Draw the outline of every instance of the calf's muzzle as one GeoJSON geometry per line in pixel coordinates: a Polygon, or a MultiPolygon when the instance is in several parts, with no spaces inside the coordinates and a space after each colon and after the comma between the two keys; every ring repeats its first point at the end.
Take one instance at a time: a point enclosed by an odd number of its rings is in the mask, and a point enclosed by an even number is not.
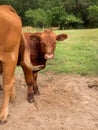
{"type": "Polygon", "coordinates": [[[46,60],[51,59],[55,58],[54,57],[54,54],[45,54],[45,56],[44,56],[46,60]]]}

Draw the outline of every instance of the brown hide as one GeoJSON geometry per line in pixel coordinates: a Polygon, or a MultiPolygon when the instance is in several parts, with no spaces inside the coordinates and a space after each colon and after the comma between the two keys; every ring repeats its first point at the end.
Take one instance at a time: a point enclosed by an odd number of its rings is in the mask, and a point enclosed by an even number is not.
{"type": "Polygon", "coordinates": [[[7,121],[8,111],[9,101],[11,97],[13,99],[15,96],[13,84],[14,80],[14,74],[15,68],[17,64],[17,63],[19,48],[21,33],[22,26],[21,21],[15,10],[10,6],[6,5],[2,5],[1,7],[0,5],[0,71],[1,69],[3,73],[3,77],[4,93],[4,97],[1,111],[0,116],[0,121],[4,123],[5,122],[7,121]]]}
{"type": "Polygon", "coordinates": [[[25,64],[27,66],[24,62],[24,57],[25,59],[24,54],[24,52],[26,48],[29,52],[30,50],[30,59],[32,64],[37,66],[38,65],[43,65],[46,60],[45,58],[44,60],[44,55],[41,49],[40,42],[39,40],[32,40],[31,37],[33,33],[26,32],[28,33],[24,33],[24,35],[27,41],[27,46],[25,46],[25,43],[23,39],[21,39],[20,49],[19,54],[18,64],[20,65],[24,65],[25,64]]]}
{"type": "MultiPolygon", "coordinates": [[[[31,48],[32,47],[28,46],[32,44],[29,42],[33,42],[28,40],[30,40],[30,37],[29,39],[27,34],[27,38],[25,32],[23,35],[23,32],[21,36],[21,40],[20,43],[21,41],[19,52],[19,57],[18,64],[24,65],[25,63],[25,66],[28,66],[26,67],[32,71],[33,69],[33,71],[37,71],[41,69],[43,66],[44,65],[32,66],[35,64],[31,63],[30,54],[31,56],[31,48]]],[[[34,51],[34,48],[33,49],[34,51]]]]}
{"type": "Polygon", "coordinates": [[[49,59],[53,58],[54,54],[54,52],[56,44],[56,40],[61,41],[65,40],[68,37],[66,36],[68,35],[64,34],[57,35],[50,30],[47,30],[43,32],[31,33],[24,33],[24,37],[25,37],[27,42],[27,46],[25,46],[24,40],[21,40],[19,56],[18,65],[19,63],[22,67],[24,72],[25,78],[28,88],[28,97],[27,97],[29,102],[30,102],[34,101],[33,96],[33,94],[39,94],[39,92],[37,82],[37,72],[39,71],[31,71],[25,63],[23,62],[25,57],[24,56],[24,50],[26,49],[28,49],[26,50],[30,52],[30,59],[32,64],[35,65],[42,65],[42,69],[45,68],[46,64],[46,61],[49,59]]]}
{"type": "Polygon", "coordinates": [[[61,41],[65,40],[66,38],[67,40],[67,35],[65,34],[56,35],[55,33],[50,30],[45,30],[44,32],[36,33],[31,35],[30,37],[32,40],[33,41],[39,41],[40,45],[41,54],[42,52],[44,55],[44,57],[46,60],[51,59],[54,57],[54,52],[56,45],[56,40],[61,41]]]}

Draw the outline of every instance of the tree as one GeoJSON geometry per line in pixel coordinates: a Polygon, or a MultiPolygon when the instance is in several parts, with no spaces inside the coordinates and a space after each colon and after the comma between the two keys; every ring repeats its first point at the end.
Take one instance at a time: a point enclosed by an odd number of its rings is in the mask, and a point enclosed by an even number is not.
{"type": "Polygon", "coordinates": [[[88,18],[90,26],[97,27],[98,27],[98,6],[94,5],[93,6],[89,6],[88,11],[88,18]]]}
{"type": "Polygon", "coordinates": [[[22,20],[23,24],[24,25],[28,25],[44,27],[49,26],[59,26],[62,28],[66,28],[66,21],[68,22],[67,24],[68,28],[76,27],[77,28],[82,26],[83,27],[98,27],[98,20],[97,22],[98,15],[97,17],[98,11],[97,13],[98,0],[0,0],[0,4],[7,4],[12,5],[20,16],[22,20]],[[33,10],[33,14],[32,12],[33,10]],[[71,24],[68,24],[69,23],[71,24]]]}
{"type": "Polygon", "coordinates": [[[32,26],[33,26],[33,12],[30,8],[29,10],[25,12],[26,24],[32,26]]]}
{"type": "Polygon", "coordinates": [[[40,9],[31,10],[31,9],[26,12],[25,15],[29,25],[37,27],[42,27],[40,28],[47,26],[48,22],[47,20],[47,16],[46,12],[42,9],[38,8],[40,9]]]}
{"type": "Polygon", "coordinates": [[[73,28],[81,28],[83,23],[84,22],[80,19],[76,17],[72,14],[68,15],[70,14],[67,14],[63,16],[60,18],[61,23],[60,24],[60,29],[64,29],[73,28]],[[78,25],[78,26],[77,27],[77,25],[78,25]]]}
{"type": "Polygon", "coordinates": [[[60,25],[60,21],[61,15],[62,17],[65,13],[65,12],[62,7],[54,7],[51,9],[52,13],[51,16],[52,14],[52,25],[55,26],[59,26],[60,25]]]}
{"type": "Polygon", "coordinates": [[[83,23],[83,21],[79,18],[73,15],[68,15],[66,18],[65,26],[66,25],[68,25],[69,28],[81,28],[81,26],[83,23]]]}

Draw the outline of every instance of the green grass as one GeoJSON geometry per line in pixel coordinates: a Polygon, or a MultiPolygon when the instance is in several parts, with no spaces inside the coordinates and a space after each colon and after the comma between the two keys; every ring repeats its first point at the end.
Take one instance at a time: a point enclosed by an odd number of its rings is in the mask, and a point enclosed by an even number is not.
{"type": "Polygon", "coordinates": [[[79,30],[71,30],[55,31],[56,34],[64,33],[68,34],[68,39],[62,42],[57,42],[57,44],[55,52],[55,56],[53,60],[49,60],[47,63],[47,67],[43,70],[40,72],[44,72],[51,71],[57,73],[66,73],[70,74],[70,73],[74,74],[89,75],[98,75],[98,29],[83,29],[79,30]]]}
{"type": "Polygon", "coordinates": [[[55,58],[52,60],[50,60],[48,61],[46,69],[45,68],[42,72],[50,71],[58,73],[69,73],[85,75],[98,75],[98,29],[90,29],[86,30],[76,30],[58,31],[54,31],[57,33],[55,34],[66,33],[68,34],[68,39],[62,42],[57,42],[57,45],[55,53],[55,58]]]}

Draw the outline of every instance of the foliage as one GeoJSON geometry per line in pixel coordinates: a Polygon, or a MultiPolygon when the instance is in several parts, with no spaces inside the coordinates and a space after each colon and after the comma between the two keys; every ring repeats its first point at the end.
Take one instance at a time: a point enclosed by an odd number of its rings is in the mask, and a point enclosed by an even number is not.
{"type": "Polygon", "coordinates": [[[94,5],[92,7],[91,5],[88,9],[88,17],[89,23],[98,27],[98,6],[94,5]]]}
{"type": "Polygon", "coordinates": [[[28,21],[26,23],[31,26],[33,25],[33,12],[30,8],[29,10],[25,12],[26,21],[28,21]]]}
{"type": "Polygon", "coordinates": [[[17,11],[19,15],[20,15],[23,22],[23,25],[30,25],[40,27],[46,27],[53,26],[60,27],[60,29],[67,28],[79,28],[90,27],[94,27],[92,28],[98,27],[98,0],[46,0],[48,1],[44,0],[0,0],[0,4],[9,4],[13,6],[17,11]]]}
{"type": "Polygon", "coordinates": [[[53,7],[51,11],[52,11],[52,15],[51,13],[52,17],[52,25],[54,26],[58,26],[60,23],[60,19],[63,15],[64,13],[64,9],[63,11],[62,7],[53,7]]]}
{"type": "Polygon", "coordinates": [[[78,28],[79,26],[79,29],[81,24],[82,26],[83,22],[80,18],[78,18],[73,15],[67,15],[69,14],[66,15],[61,17],[60,22],[61,22],[60,26],[61,30],[63,27],[63,29],[74,28],[78,28]],[[62,24],[63,24],[63,25],[62,26],[62,24]],[[77,27],[77,25],[78,25],[78,26],[77,27]]]}
{"type": "Polygon", "coordinates": [[[42,28],[43,26],[44,28],[47,22],[47,17],[46,12],[42,9],[39,8],[39,9],[34,10],[33,12],[33,16],[34,26],[41,27],[42,28]]]}
{"type": "Polygon", "coordinates": [[[47,16],[46,12],[42,9],[38,8],[40,9],[31,10],[31,9],[26,12],[25,14],[27,21],[28,19],[28,24],[32,26],[38,27],[42,27],[41,28],[46,26],[48,22],[47,21],[47,16]]]}

